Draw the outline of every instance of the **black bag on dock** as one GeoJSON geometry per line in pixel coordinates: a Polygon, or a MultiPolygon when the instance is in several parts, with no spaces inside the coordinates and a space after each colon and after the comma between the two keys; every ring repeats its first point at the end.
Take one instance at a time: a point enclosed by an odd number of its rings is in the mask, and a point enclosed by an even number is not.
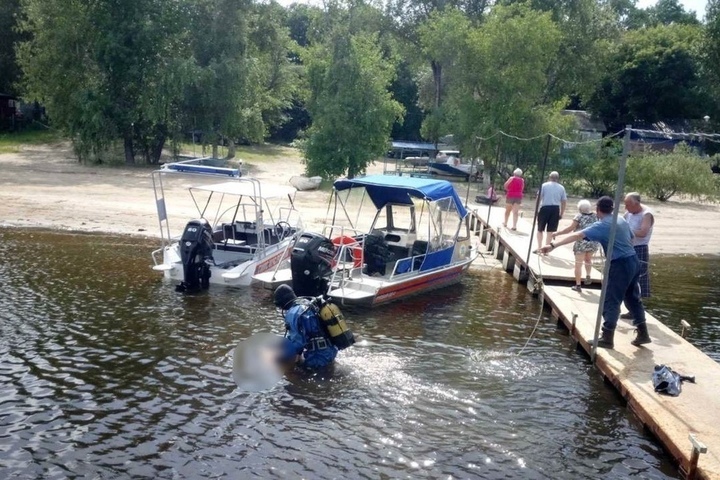
{"type": "Polygon", "coordinates": [[[680,375],[669,367],[665,365],[655,365],[652,376],[652,380],[655,391],[659,393],[663,393],[672,396],[678,396],[682,390],[682,380],[680,375]]]}

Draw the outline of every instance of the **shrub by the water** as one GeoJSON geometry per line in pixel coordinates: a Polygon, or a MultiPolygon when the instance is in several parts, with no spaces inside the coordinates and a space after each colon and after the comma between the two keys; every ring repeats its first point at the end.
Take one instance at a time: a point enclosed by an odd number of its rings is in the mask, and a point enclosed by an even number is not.
{"type": "Polygon", "coordinates": [[[720,187],[718,177],[711,172],[712,159],[705,157],[700,157],[686,145],[682,144],[677,146],[672,152],[644,152],[632,155],[629,160],[627,174],[627,187],[662,201],[666,201],[675,195],[686,195],[699,200],[717,200],[720,196],[720,187]]]}

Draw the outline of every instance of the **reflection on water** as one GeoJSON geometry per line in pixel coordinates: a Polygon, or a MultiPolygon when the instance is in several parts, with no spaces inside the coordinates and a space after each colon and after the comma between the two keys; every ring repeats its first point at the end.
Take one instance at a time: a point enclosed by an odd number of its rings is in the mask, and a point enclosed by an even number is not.
{"type": "Polygon", "coordinates": [[[359,344],[341,353],[331,377],[291,376],[266,393],[236,390],[232,377],[232,351],[239,341],[261,331],[282,333],[282,323],[266,291],[218,289],[195,296],[183,296],[149,270],[149,245],[142,240],[0,229],[0,460],[3,478],[250,478],[399,478],[623,478],[636,475],[646,478],[679,478],[675,469],[618,398],[546,317],[521,357],[516,355],[534,326],[540,304],[503,272],[484,272],[470,276],[460,286],[370,312],[346,311],[359,344]]]}
{"type": "Polygon", "coordinates": [[[685,336],[688,340],[716,361],[720,361],[720,256],[689,256],[675,257],[657,256],[652,258],[651,266],[652,282],[652,296],[647,302],[649,310],[660,320],[678,333],[681,331],[680,320],[685,319],[691,324],[692,330],[685,336]]]}

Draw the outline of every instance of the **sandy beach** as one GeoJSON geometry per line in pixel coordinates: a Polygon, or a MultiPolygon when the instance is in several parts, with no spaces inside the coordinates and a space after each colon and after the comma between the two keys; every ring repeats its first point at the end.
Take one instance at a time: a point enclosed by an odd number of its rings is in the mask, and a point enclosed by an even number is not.
{"type": "MultiPolygon", "coordinates": [[[[136,168],[79,165],[67,143],[57,145],[29,146],[16,153],[0,154],[0,226],[36,227],[159,237],[159,229],[152,187],[151,168],[140,167],[136,168]]],[[[645,202],[655,211],[656,223],[650,250],[655,254],[720,254],[720,205],[674,198],[664,203],[651,200],[645,202]]],[[[291,176],[303,174],[304,167],[297,151],[288,148],[283,150],[287,155],[254,161],[244,160],[243,174],[255,176],[264,183],[287,184],[291,176]]],[[[187,192],[187,187],[198,180],[180,176],[166,180],[165,186],[171,226],[178,233],[188,219],[197,217],[197,212],[187,192]]],[[[296,204],[308,229],[316,229],[325,218],[329,194],[326,190],[297,193],[296,204]]],[[[525,219],[531,219],[535,200],[528,198],[522,206],[525,219]]],[[[560,228],[568,224],[575,212],[576,199],[572,199],[560,228]]],[[[368,173],[382,173],[384,165],[380,162],[369,168],[368,173]]],[[[464,199],[467,183],[456,183],[464,199]]],[[[477,186],[472,184],[470,198],[474,197],[477,186]]]]}

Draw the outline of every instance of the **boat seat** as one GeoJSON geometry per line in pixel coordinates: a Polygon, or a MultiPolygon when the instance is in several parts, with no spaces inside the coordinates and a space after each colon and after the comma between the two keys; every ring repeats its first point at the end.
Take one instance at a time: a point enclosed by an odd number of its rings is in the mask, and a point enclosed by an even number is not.
{"type": "Polygon", "coordinates": [[[235,225],[234,225],[236,233],[237,232],[255,232],[256,230],[256,226],[254,222],[246,221],[235,221],[235,225]]]}
{"type": "Polygon", "coordinates": [[[257,247],[253,245],[249,245],[240,243],[233,243],[229,242],[222,244],[216,244],[215,246],[217,250],[221,250],[229,252],[241,253],[245,253],[253,256],[257,247]]]}
{"type": "Polygon", "coordinates": [[[410,250],[407,246],[387,244],[387,248],[392,254],[393,258],[398,259],[405,258],[409,256],[410,250]]]}
{"type": "Polygon", "coordinates": [[[424,260],[428,250],[429,242],[421,240],[417,240],[413,242],[411,250],[411,256],[416,257],[413,261],[413,269],[418,270],[422,264],[424,260]]]}
{"type": "Polygon", "coordinates": [[[232,224],[228,224],[224,223],[222,225],[222,233],[223,237],[222,239],[223,241],[227,241],[229,239],[235,239],[236,237],[235,235],[235,231],[232,224]]]}

